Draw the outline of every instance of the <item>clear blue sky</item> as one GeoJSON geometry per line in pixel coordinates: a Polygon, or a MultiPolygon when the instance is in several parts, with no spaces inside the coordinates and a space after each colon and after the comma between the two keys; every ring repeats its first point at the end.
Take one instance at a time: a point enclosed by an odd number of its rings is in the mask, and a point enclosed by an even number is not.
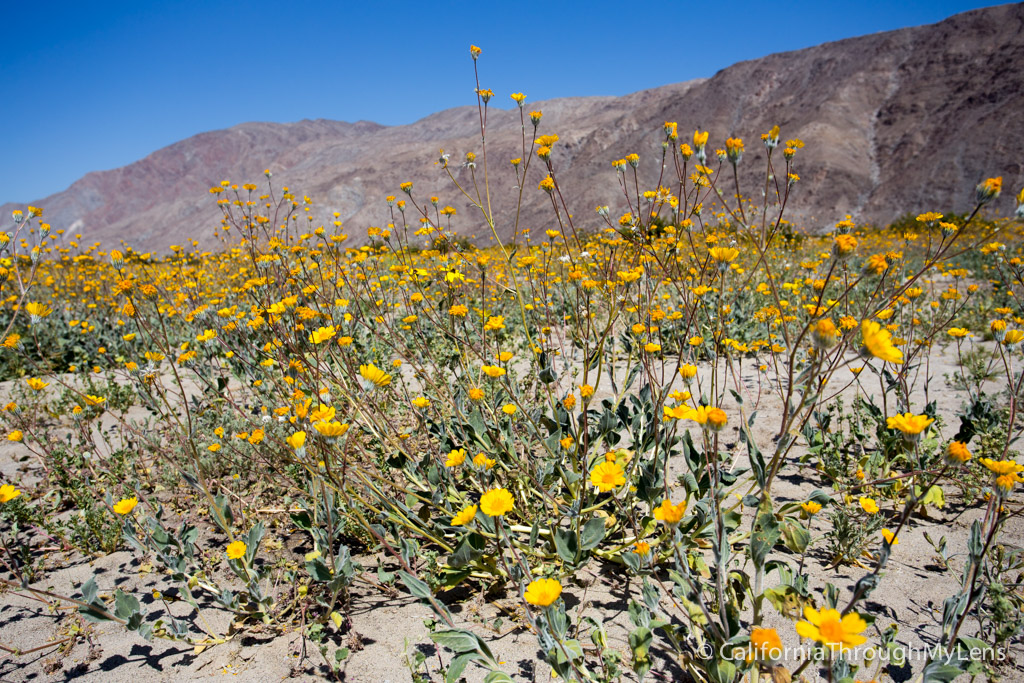
{"type": "Polygon", "coordinates": [[[482,85],[495,91],[503,107],[510,92],[522,91],[532,100],[581,95],[616,95],[711,74],[737,61],[863,34],[938,21],[954,13],[997,3],[942,0],[783,3],[723,1],[681,3],[634,0],[575,2],[361,2],[221,1],[49,2],[6,2],[3,40],[0,44],[0,153],[0,201],[30,201],[61,190],[88,171],[119,167],[193,134],[250,121],[288,122],[312,117],[403,124],[439,110],[472,102],[472,69],[467,50],[471,42],[483,48],[482,85]]]}

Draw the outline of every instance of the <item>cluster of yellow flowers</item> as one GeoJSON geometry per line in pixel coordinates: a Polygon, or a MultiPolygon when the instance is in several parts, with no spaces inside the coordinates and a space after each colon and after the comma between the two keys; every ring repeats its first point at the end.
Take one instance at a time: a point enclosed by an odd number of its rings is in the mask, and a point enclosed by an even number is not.
{"type": "MultiPolygon", "coordinates": [[[[543,113],[524,111],[525,95],[515,93],[523,130],[522,152],[512,162],[520,192],[546,192],[555,211],[552,223],[532,232],[516,224],[511,243],[480,250],[464,243],[463,211],[405,181],[379,205],[382,219],[357,245],[344,231],[339,213],[317,227],[312,198],[284,189],[225,181],[209,189],[222,211],[223,251],[174,248],[167,258],[50,239],[33,265],[32,300],[4,289],[8,329],[1,352],[26,363],[19,389],[34,407],[52,403],[59,391],[74,398],[67,414],[84,434],[89,420],[112,413],[118,385],[128,385],[163,417],[165,434],[136,435],[156,453],[170,430],[181,429],[189,474],[217,508],[213,490],[230,490],[233,480],[206,480],[205,461],[240,463],[269,488],[343,497],[354,522],[379,535],[380,518],[473,566],[458,576],[523,576],[525,603],[545,610],[559,604],[564,580],[592,550],[633,568],[657,568],[684,551],[695,566],[710,535],[698,522],[721,504],[731,432],[747,442],[760,504],[771,506],[770,486],[813,414],[848,385],[869,394],[869,375],[898,389],[899,413],[887,406],[884,424],[897,446],[910,452],[942,436],[933,409],[913,410],[908,375],[938,342],[956,348],[987,342],[1009,368],[1024,344],[1024,318],[1006,294],[982,287],[1009,275],[1023,289],[1021,256],[963,219],[927,211],[892,231],[862,231],[846,216],[830,235],[796,237],[781,215],[796,179],[797,138],[781,142],[777,125],[760,137],[782,183],[762,207],[721,190],[722,176],[744,161],[744,141],[732,135],[709,156],[709,132],[695,130],[690,143],[679,143],[679,124],[665,121],[662,166],[679,176],[644,185],[640,154],[611,161],[624,201],[581,218],[569,210],[559,185],[559,135],[539,132],[543,113]],[[751,410],[740,395],[753,368],[759,395],[776,395],[782,407],[775,455],[762,456],[753,443],[751,410]],[[673,494],[668,475],[682,448],[700,461],[682,494],[673,494]],[[74,336],[78,355],[69,368],[52,364],[46,334],[74,336]],[[60,375],[66,371],[109,378],[106,396],[60,375]],[[970,268],[949,255],[976,237],[970,268]]],[[[807,608],[795,631],[837,652],[865,643],[866,621],[857,612],[807,608]]],[[[998,459],[973,455],[964,441],[946,441],[936,456],[943,468],[986,468],[992,491],[1003,501],[1024,478],[1008,447],[998,459]]],[[[437,163],[497,239],[499,222],[477,187],[477,151],[466,151],[461,169],[451,168],[443,149],[437,163]]],[[[847,507],[881,525],[886,501],[861,468],[847,507]]],[[[40,422],[13,403],[3,411],[11,444],[45,445],[40,422]]],[[[124,491],[110,509],[125,526],[140,523],[149,504],[142,489],[124,491]]],[[[259,546],[250,547],[226,525],[228,566],[246,575],[259,546]]],[[[795,501],[766,518],[809,525],[825,500],[795,501]]],[[[766,662],[782,644],[777,632],[758,623],[749,632],[755,659],[766,662]]],[[[979,208],[999,196],[1002,179],[992,178],[975,190],[979,208]]],[[[903,522],[880,532],[888,549],[897,544],[903,522]]],[[[0,504],[23,495],[12,483],[2,485],[0,504]]],[[[477,83],[478,106],[486,107],[495,94],[477,83]]]]}

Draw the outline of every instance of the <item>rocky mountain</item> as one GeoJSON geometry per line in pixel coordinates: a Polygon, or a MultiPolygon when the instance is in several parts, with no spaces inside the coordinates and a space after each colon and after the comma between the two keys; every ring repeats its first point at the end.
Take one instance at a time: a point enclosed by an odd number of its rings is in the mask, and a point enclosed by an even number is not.
{"type": "MultiPolygon", "coordinates": [[[[797,157],[798,184],[788,217],[808,230],[822,229],[846,214],[881,223],[908,212],[969,210],[974,186],[986,176],[1004,175],[1006,195],[1024,183],[1024,3],[966,12],[936,24],[859,37],[735,64],[710,78],[674,84],[621,97],[569,98],[526,104],[544,113],[540,132],[560,135],[552,157],[570,206],[584,225],[595,222],[594,206],[604,204],[626,211],[611,161],[634,151],[640,155],[641,182],[653,189],[658,179],[663,121],[677,121],[685,137],[696,128],[712,131],[709,147],[722,147],[727,136],[738,135],[747,141],[741,176],[747,192],[755,196],[763,179],[764,150],[758,135],[779,124],[783,139],[800,138],[807,144],[797,157]]],[[[87,174],[64,191],[29,203],[45,207],[47,222],[112,247],[120,239],[140,250],[160,250],[191,237],[212,248],[220,213],[206,189],[223,179],[261,183],[264,168],[273,170],[275,183],[313,197],[317,225],[339,212],[349,234],[358,241],[368,226],[387,223],[386,194],[398,194],[399,183],[414,180],[416,197],[436,194],[459,210],[452,224],[463,235],[484,237],[484,226],[436,164],[439,148],[451,153],[457,179],[467,181],[469,172],[455,164],[468,151],[481,152],[476,107],[464,106],[437,113],[409,125],[387,127],[368,122],[304,121],[289,124],[249,123],[188,138],[123,168],[87,174]]],[[[488,151],[499,233],[506,239],[513,231],[515,176],[508,159],[521,156],[519,112],[491,107],[488,120],[488,151]]],[[[553,226],[548,196],[535,189],[542,175],[536,163],[527,182],[520,228],[541,231],[553,226]]],[[[996,208],[1011,213],[1013,203],[1005,197],[996,208]]],[[[4,204],[5,216],[18,205],[4,204]]]]}

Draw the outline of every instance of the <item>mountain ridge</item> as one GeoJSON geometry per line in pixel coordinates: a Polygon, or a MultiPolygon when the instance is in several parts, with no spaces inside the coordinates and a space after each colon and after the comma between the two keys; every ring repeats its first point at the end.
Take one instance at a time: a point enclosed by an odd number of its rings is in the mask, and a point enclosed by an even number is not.
{"type": "MultiPolygon", "coordinates": [[[[641,177],[657,182],[663,121],[678,121],[683,140],[693,129],[710,130],[712,149],[732,134],[744,137],[748,149],[740,168],[745,193],[753,195],[763,178],[765,152],[757,135],[778,123],[784,139],[798,137],[808,144],[795,158],[799,181],[790,218],[808,229],[822,229],[849,212],[861,220],[883,223],[908,212],[968,210],[973,186],[985,176],[1003,175],[1009,189],[1024,180],[1024,71],[1024,3],[964,12],[935,24],[865,35],[738,62],[706,78],[674,83],[621,96],[570,97],[526,104],[545,112],[540,132],[560,134],[551,159],[573,211],[589,222],[596,204],[616,205],[621,194],[610,161],[635,151],[641,155],[641,177]]],[[[471,238],[481,226],[468,204],[433,165],[441,148],[451,153],[455,177],[468,180],[468,173],[455,162],[468,151],[480,152],[476,106],[464,105],[437,112],[402,126],[312,118],[292,123],[248,122],[182,139],[122,168],[90,172],[63,191],[31,203],[45,208],[48,223],[110,246],[121,239],[141,250],[159,250],[194,236],[211,247],[221,214],[206,190],[221,180],[261,183],[263,169],[271,168],[275,180],[313,198],[318,225],[338,211],[355,241],[367,226],[388,221],[384,195],[396,193],[399,183],[412,179],[419,197],[436,194],[459,210],[454,229],[471,238]]],[[[507,158],[521,156],[519,111],[494,107],[487,113],[491,178],[503,187],[516,181],[507,158]]],[[[527,184],[519,228],[542,232],[553,220],[546,195],[532,191],[543,175],[536,163],[527,184]]],[[[511,198],[495,197],[499,234],[507,239],[514,228],[511,198]]],[[[20,205],[9,203],[0,208],[7,215],[20,205]]]]}

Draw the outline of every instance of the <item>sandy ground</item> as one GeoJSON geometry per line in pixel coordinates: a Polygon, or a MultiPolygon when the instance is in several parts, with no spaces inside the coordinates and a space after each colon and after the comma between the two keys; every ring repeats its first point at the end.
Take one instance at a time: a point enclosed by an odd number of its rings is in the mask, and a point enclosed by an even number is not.
{"type": "MultiPolygon", "coordinates": [[[[112,624],[91,627],[89,641],[62,652],[54,648],[22,656],[3,655],[0,659],[0,681],[188,681],[229,676],[241,681],[318,680],[326,674],[319,653],[295,632],[280,634],[247,631],[201,651],[161,641],[149,642],[112,624]]],[[[951,496],[945,508],[925,518],[915,517],[901,535],[880,588],[868,600],[880,629],[897,620],[901,624],[898,641],[917,647],[933,643],[940,631],[942,600],[957,591],[960,564],[944,572],[935,565],[935,553],[923,534],[947,537],[951,554],[964,553],[969,526],[984,510],[964,507],[951,496]]],[[[439,670],[452,657],[429,642],[424,621],[432,616],[430,610],[402,591],[385,592],[367,583],[357,582],[353,591],[352,632],[336,641],[353,650],[344,667],[344,681],[408,681],[413,679],[406,662],[418,650],[428,656],[418,672],[430,681],[444,680],[439,670]]],[[[514,626],[515,596],[486,596],[462,589],[443,596],[460,624],[483,636],[514,680],[550,681],[550,668],[540,660],[535,635],[514,626]]],[[[173,588],[163,575],[150,571],[145,559],[125,550],[95,558],[49,551],[44,576],[32,587],[73,595],[81,583],[95,575],[101,594],[110,594],[117,586],[144,599],[144,607],[156,610],[151,594],[154,589],[173,595],[173,588]]],[[[628,663],[627,577],[620,569],[590,564],[563,592],[574,625],[583,616],[591,616],[606,624],[611,646],[621,651],[628,663]]],[[[0,595],[0,645],[25,650],[67,635],[82,620],[71,611],[50,611],[46,604],[4,591],[0,595]]],[[[816,596],[828,581],[847,591],[867,570],[848,567],[828,569],[822,538],[829,522],[823,513],[813,520],[808,569],[816,596]]],[[[760,374],[754,364],[746,360],[741,374],[748,408],[758,404],[755,436],[765,449],[778,427],[782,402],[767,393],[757,398],[760,374]]],[[[949,349],[932,359],[927,399],[937,401],[939,414],[946,417],[948,436],[955,432],[955,414],[965,397],[945,386],[942,375],[955,369],[955,358],[949,349]]],[[[0,444],[0,478],[30,490],[39,479],[38,465],[19,444],[0,444]]],[[[794,465],[785,470],[774,492],[775,504],[804,499],[813,488],[830,489],[814,472],[794,465]]],[[[201,612],[213,633],[225,634],[231,625],[227,613],[209,604],[201,612]]],[[[787,645],[797,645],[791,622],[768,607],[768,624],[776,627],[787,645]]],[[[1024,525],[1016,518],[1006,526],[1001,540],[1008,546],[1024,547],[1024,525]]],[[[747,462],[745,451],[731,422],[723,439],[741,466],[747,462]]],[[[670,661],[657,658],[649,680],[678,680],[678,673],[670,661]]],[[[1024,680],[1024,653],[1017,647],[1010,654],[1019,664],[1007,670],[1005,680],[1024,680]]],[[[881,680],[908,681],[916,668],[913,662],[881,680]]],[[[838,392],[854,376],[844,370],[832,384],[838,392]]],[[[841,390],[845,398],[874,389],[853,385],[841,390]]],[[[483,680],[483,670],[470,668],[465,674],[468,681],[483,680]]],[[[376,568],[378,556],[357,557],[364,567],[376,568]]],[[[596,399],[611,394],[610,383],[599,385],[596,399]]],[[[731,416],[738,412],[731,396],[724,406],[731,416]]],[[[914,396],[922,409],[926,399],[923,390],[914,396]]],[[[0,396],[6,394],[10,385],[0,385],[0,396]]],[[[775,556],[792,561],[793,557],[778,552],[775,556]]],[[[999,386],[991,385],[988,392],[995,395],[999,386]]],[[[711,371],[703,366],[702,379],[711,371]]]]}

